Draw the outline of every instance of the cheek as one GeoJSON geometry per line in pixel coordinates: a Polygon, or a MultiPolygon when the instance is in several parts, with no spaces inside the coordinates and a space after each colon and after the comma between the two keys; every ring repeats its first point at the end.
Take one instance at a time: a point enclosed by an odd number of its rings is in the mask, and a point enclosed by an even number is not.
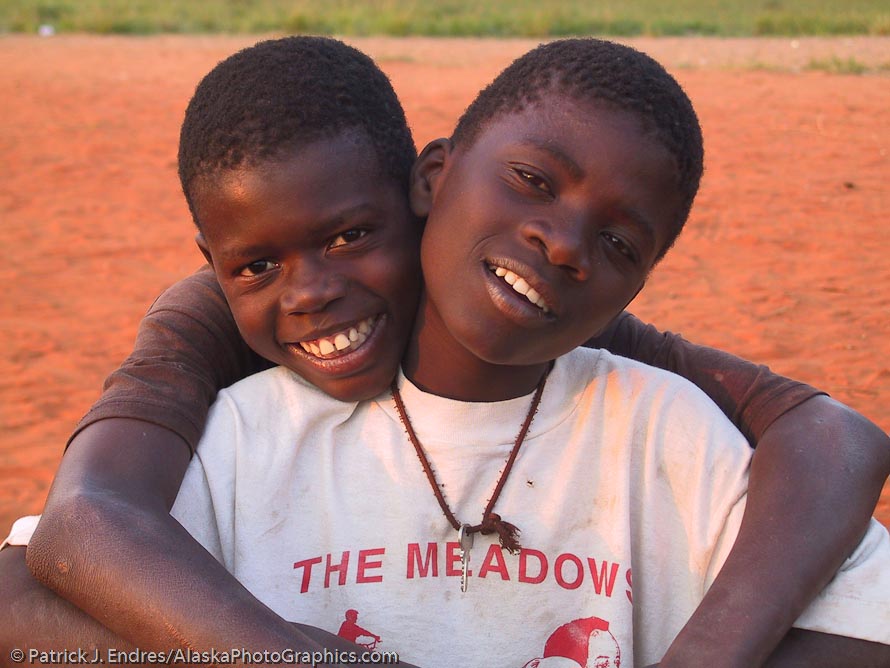
{"type": "Polygon", "coordinates": [[[240,300],[236,298],[229,301],[232,313],[243,339],[254,351],[262,353],[263,349],[270,345],[274,336],[274,315],[271,310],[262,308],[253,300],[240,300]]]}
{"type": "Polygon", "coordinates": [[[405,290],[414,289],[421,283],[421,259],[420,240],[418,236],[411,245],[403,248],[402,252],[393,255],[381,270],[391,277],[391,281],[405,290]]]}
{"type": "Polygon", "coordinates": [[[390,249],[390,252],[380,252],[371,254],[351,267],[349,279],[354,299],[372,304],[377,308],[382,308],[392,316],[394,325],[398,328],[393,333],[401,338],[406,337],[414,320],[422,282],[418,246],[413,245],[390,249]]]}
{"type": "Polygon", "coordinates": [[[585,341],[601,332],[616,316],[620,314],[637,293],[642,282],[629,280],[623,277],[607,276],[592,279],[589,288],[581,299],[578,311],[578,319],[575,329],[581,339],[585,341]]]}
{"type": "Polygon", "coordinates": [[[440,222],[434,225],[428,226],[424,233],[421,246],[421,262],[424,279],[428,285],[451,277],[457,262],[463,259],[460,255],[457,246],[458,231],[451,227],[445,226],[440,222]]]}
{"type": "Polygon", "coordinates": [[[424,228],[421,247],[425,269],[427,261],[448,253],[458,245],[460,241],[467,233],[482,217],[479,206],[473,204],[473,190],[449,182],[449,187],[444,188],[435,201],[434,206],[424,228]]]}
{"type": "Polygon", "coordinates": [[[413,324],[417,311],[422,285],[422,281],[419,271],[413,272],[397,285],[394,298],[390,300],[392,303],[391,308],[398,316],[405,326],[409,328],[413,324]]]}

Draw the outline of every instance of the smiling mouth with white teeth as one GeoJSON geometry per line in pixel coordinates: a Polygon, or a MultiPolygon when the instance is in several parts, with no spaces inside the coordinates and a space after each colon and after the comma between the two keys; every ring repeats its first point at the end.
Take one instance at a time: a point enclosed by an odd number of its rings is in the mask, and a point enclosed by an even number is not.
{"type": "Polygon", "coordinates": [[[523,296],[530,302],[539,308],[545,313],[549,313],[550,309],[544,299],[535,289],[530,286],[526,280],[514,272],[503,267],[489,264],[489,269],[497,276],[503,279],[514,291],[523,296]]]}
{"type": "Polygon", "coordinates": [[[300,347],[309,354],[320,359],[330,359],[342,356],[354,351],[363,345],[376,325],[379,315],[374,315],[358,323],[354,326],[328,336],[310,341],[303,341],[299,342],[300,347]]]}

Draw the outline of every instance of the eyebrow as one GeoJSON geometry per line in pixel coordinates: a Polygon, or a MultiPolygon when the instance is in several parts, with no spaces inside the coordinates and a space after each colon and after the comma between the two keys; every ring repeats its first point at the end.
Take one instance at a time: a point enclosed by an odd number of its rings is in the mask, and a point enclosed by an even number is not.
{"type": "Polygon", "coordinates": [[[336,228],[346,223],[347,219],[365,215],[379,215],[381,212],[381,208],[367,201],[363,201],[358,203],[336,211],[333,215],[323,218],[314,220],[305,226],[309,235],[323,235],[330,234],[332,228],[336,228]]]}
{"type": "Polygon", "coordinates": [[[657,250],[657,238],[654,226],[649,219],[633,208],[621,207],[619,210],[620,214],[635,225],[639,229],[643,232],[648,239],[652,247],[657,250]]]}
{"type": "Polygon", "coordinates": [[[530,137],[523,140],[521,143],[545,152],[551,157],[561,164],[570,174],[573,179],[577,180],[583,177],[584,172],[578,164],[567,154],[546,140],[534,137],[530,137]]]}
{"type": "MultiPolygon", "coordinates": [[[[348,218],[366,214],[374,214],[379,212],[380,208],[367,202],[363,202],[338,211],[332,216],[317,220],[303,226],[307,238],[314,238],[331,234],[333,230],[343,225],[348,218]]],[[[259,257],[269,253],[269,243],[251,243],[246,245],[234,247],[226,247],[221,254],[222,258],[226,261],[239,261],[253,257],[259,257]]]]}

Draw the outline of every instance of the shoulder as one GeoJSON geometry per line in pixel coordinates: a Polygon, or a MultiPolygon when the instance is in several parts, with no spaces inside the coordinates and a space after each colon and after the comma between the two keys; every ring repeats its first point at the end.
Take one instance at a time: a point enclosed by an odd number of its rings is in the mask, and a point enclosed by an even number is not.
{"type": "MultiPolygon", "coordinates": [[[[636,399],[666,392],[676,392],[681,394],[685,400],[699,401],[703,399],[713,405],[706,395],[688,380],[671,372],[611,353],[604,349],[577,348],[557,360],[554,370],[569,379],[575,384],[587,387],[604,389],[612,387],[623,386],[635,389],[631,396],[636,399]]],[[[624,399],[631,398],[625,395],[624,399]]]]}
{"type": "Polygon", "coordinates": [[[332,428],[336,425],[350,420],[359,404],[338,401],[328,396],[287,368],[278,366],[250,376],[221,391],[210,409],[207,424],[197,450],[204,453],[248,447],[253,451],[266,446],[272,448],[283,439],[298,442],[305,434],[332,428]]]}
{"type": "Polygon", "coordinates": [[[585,403],[600,406],[610,422],[622,421],[639,425],[649,425],[668,432],[677,429],[700,432],[704,429],[712,429],[735,437],[740,435],[728,419],[705,393],[686,379],[670,372],[601,350],[577,349],[559,359],[553,372],[559,371],[560,381],[582,395],[585,403]]]}
{"type": "Polygon", "coordinates": [[[252,438],[267,433],[286,433],[297,434],[309,430],[325,429],[348,421],[365,402],[347,402],[334,399],[286,367],[278,366],[252,375],[221,391],[211,410],[209,420],[215,420],[224,415],[223,421],[235,421],[244,434],[252,438]]]}
{"type": "Polygon", "coordinates": [[[180,280],[161,293],[149,309],[149,313],[166,310],[183,311],[201,310],[209,304],[225,303],[225,298],[213,271],[208,265],[204,265],[192,274],[180,280]]]}

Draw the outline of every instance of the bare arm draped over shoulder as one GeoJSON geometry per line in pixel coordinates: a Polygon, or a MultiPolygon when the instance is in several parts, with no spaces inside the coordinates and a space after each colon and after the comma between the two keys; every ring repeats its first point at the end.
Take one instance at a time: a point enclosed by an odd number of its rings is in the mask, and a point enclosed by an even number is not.
{"type": "MultiPolygon", "coordinates": [[[[168,289],[156,300],[141,323],[133,352],[106,380],[103,395],[80,422],[72,438],[85,427],[105,418],[133,418],[162,426],[176,433],[194,449],[201,435],[208,410],[218,390],[272,365],[250,350],[241,337],[212,269],[205,267],[168,289]]],[[[690,343],[677,334],[661,332],[624,312],[603,335],[587,344],[683,375],[705,391],[753,444],[777,417],[820,392],[812,387],[771,373],[768,368],[711,348],[690,343]]]]}
{"type": "Polygon", "coordinates": [[[242,339],[214,274],[208,265],[165,291],[153,304],[141,322],[132,354],[105,381],[103,394],[79,423],[69,442],[87,426],[107,418],[132,418],[162,426],[177,434],[194,450],[203,430],[208,410],[219,390],[272,365],[252,351],[242,339]]]}

